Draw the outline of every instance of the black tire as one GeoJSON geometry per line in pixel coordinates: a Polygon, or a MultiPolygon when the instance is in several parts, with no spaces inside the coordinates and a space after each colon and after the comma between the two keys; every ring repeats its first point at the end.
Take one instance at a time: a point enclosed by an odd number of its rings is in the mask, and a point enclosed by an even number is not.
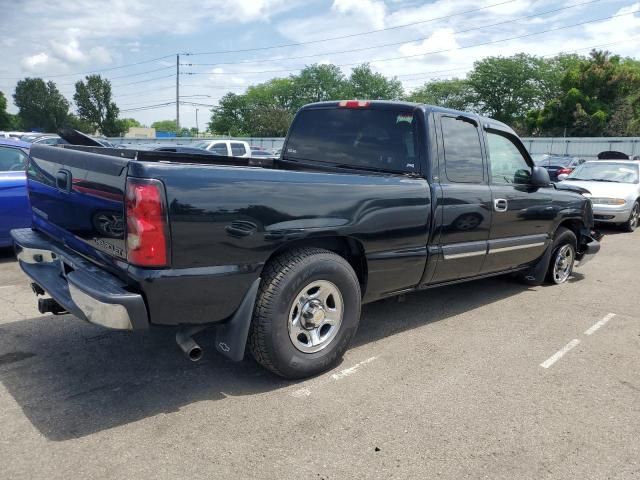
{"type": "Polygon", "coordinates": [[[559,227],[556,232],[553,243],[551,257],[546,276],[549,283],[556,284],[561,284],[566,282],[571,275],[575,264],[576,257],[577,241],[576,236],[570,229],[563,227],[559,227]],[[570,264],[565,268],[561,268],[562,274],[558,276],[556,266],[559,260],[568,249],[570,249],[571,254],[570,264]]]}
{"type": "Polygon", "coordinates": [[[627,232],[634,232],[638,226],[640,219],[640,202],[636,201],[633,207],[628,221],[621,225],[622,229],[627,232]]]}
{"type": "Polygon", "coordinates": [[[357,276],[348,262],[340,256],[329,251],[317,248],[301,248],[284,253],[269,262],[264,269],[254,311],[248,342],[249,349],[257,362],[267,369],[280,376],[292,379],[308,377],[322,372],[336,365],[341,359],[357,329],[360,317],[361,299],[361,291],[357,276]],[[329,283],[338,289],[343,306],[342,320],[334,336],[322,350],[312,353],[306,353],[299,350],[290,336],[290,317],[294,302],[305,288],[315,281],[329,283]]]}

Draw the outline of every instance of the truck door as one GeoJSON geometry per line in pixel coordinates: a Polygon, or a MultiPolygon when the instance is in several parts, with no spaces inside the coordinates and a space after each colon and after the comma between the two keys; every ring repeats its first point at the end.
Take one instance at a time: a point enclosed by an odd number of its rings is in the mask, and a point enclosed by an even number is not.
{"type": "Polygon", "coordinates": [[[482,149],[481,136],[478,123],[470,117],[440,114],[439,118],[438,165],[438,178],[441,191],[436,208],[436,227],[439,231],[438,258],[435,272],[430,283],[444,282],[477,275],[480,271],[486,255],[491,221],[491,193],[488,182],[488,172],[482,149]]]}
{"type": "Polygon", "coordinates": [[[496,129],[485,128],[487,150],[489,161],[493,211],[487,259],[482,269],[483,273],[488,273],[512,268],[533,261],[543,254],[549,240],[548,233],[557,214],[549,189],[530,186],[530,178],[533,165],[521,141],[512,133],[496,129]]]}

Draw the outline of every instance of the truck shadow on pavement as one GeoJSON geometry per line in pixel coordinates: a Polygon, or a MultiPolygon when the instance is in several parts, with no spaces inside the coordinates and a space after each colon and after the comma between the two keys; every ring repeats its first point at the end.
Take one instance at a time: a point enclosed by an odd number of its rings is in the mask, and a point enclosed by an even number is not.
{"type": "MultiPolygon", "coordinates": [[[[294,384],[264,371],[249,356],[241,363],[230,362],[215,352],[213,339],[204,332],[198,338],[206,354],[198,364],[189,362],[174,343],[174,330],[160,328],[141,334],[106,331],[66,315],[57,317],[46,316],[0,325],[0,380],[35,428],[50,441],[62,441],[81,437],[160,414],[174,412],[194,402],[222,400],[227,397],[250,395],[272,391],[294,384]]],[[[358,333],[352,346],[363,345],[400,332],[441,320],[501,300],[528,288],[508,278],[498,278],[415,293],[407,296],[404,302],[386,301],[365,305],[358,333]]]]}

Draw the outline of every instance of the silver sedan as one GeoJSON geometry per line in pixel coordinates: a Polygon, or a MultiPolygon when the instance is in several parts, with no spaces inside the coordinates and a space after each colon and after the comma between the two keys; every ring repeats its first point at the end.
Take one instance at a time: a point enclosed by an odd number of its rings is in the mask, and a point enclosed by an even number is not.
{"type": "Polygon", "coordinates": [[[596,222],[600,222],[619,225],[627,231],[634,231],[638,226],[640,218],[640,161],[613,160],[609,161],[598,160],[586,162],[579,166],[569,175],[560,175],[559,180],[587,189],[590,193],[596,222]]]}

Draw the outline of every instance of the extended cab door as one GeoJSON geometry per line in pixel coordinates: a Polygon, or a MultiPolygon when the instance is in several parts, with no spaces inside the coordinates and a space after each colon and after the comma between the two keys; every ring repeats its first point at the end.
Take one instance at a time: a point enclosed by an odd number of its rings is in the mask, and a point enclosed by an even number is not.
{"type": "Polygon", "coordinates": [[[488,180],[488,172],[482,149],[481,134],[478,123],[473,118],[444,114],[436,114],[438,137],[438,177],[440,192],[436,208],[436,235],[439,253],[435,272],[430,282],[434,283],[454,280],[479,274],[486,256],[491,222],[491,193],[488,180]]]}
{"type": "Polygon", "coordinates": [[[497,129],[485,128],[486,144],[489,161],[493,210],[488,255],[482,270],[486,273],[513,268],[532,261],[541,256],[548,244],[548,233],[556,215],[549,189],[532,186],[530,180],[533,165],[521,141],[513,133],[497,129]]]}

